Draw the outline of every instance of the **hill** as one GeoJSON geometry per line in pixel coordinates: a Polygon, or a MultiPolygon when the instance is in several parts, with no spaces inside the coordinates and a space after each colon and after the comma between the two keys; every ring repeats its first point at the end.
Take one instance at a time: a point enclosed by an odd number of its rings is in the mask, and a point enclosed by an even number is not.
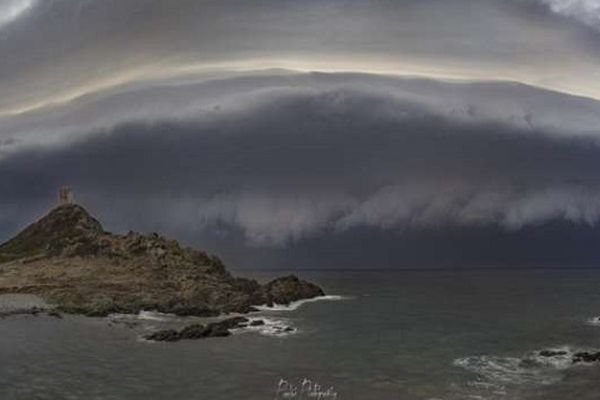
{"type": "Polygon", "coordinates": [[[121,235],[106,232],[100,223],[78,204],[66,204],[58,207],[5,243],[0,246],[0,293],[28,293],[38,295],[64,312],[100,316],[116,313],[136,313],[142,310],[153,310],[180,315],[210,316],[224,313],[253,311],[252,305],[273,304],[286,304],[292,301],[323,295],[323,291],[317,286],[292,275],[276,279],[263,285],[253,280],[232,276],[218,257],[190,248],[181,246],[177,241],[165,238],[155,233],[146,235],[134,232],[121,235]]]}

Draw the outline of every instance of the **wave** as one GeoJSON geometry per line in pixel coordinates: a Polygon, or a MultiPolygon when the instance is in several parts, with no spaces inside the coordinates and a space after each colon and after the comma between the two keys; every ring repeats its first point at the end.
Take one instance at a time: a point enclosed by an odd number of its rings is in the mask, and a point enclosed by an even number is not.
{"type": "Polygon", "coordinates": [[[114,313],[108,315],[109,319],[114,322],[123,321],[155,321],[159,322],[172,321],[178,317],[174,314],[163,313],[155,311],[151,311],[141,310],[138,314],[134,314],[114,313]]]}
{"type": "Polygon", "coordinates": [[[177,316],[173,314],[163,313],[155,311],[146,311],[142,310],[137,314],[137,318],[141,320],[160,321],[167,321],[177,317],[177,316]]]}
{"type": "Polygon", "coordinates": [[[333,301],[348,300],[352,298],[348,296],[334,295],[326,295],[324,296],[319,296],[308,299],[298,300],[286,305],[284,304],[275,304],[272,306],[264,305],[254,306],[257,310],[264,311],[293,311],[297,309],[304,304],[309,303],[321,301],[333,301]]]}
{"type": "Polygon", "coordinates": [[[588,351],[590,349],[576,348],[569,346],[560,346],[530,352],[520,357],[508,357],[484,355],[465,357],[454,360],[453,365],[477,374],[479,378],[473,386],[485,387],[490,390],[503,390],[508,386],[515,385],[546,385],[554,383],[563,378],[563,371],[577,365],[592,365],[581,362],[573,363],[577,352],[588,351]]]}
{"type": "Polygon", "coordinates": [[[596,326],[600,326],[600,316],[596,316],[596,317],[591,318],[587,320],[587,323],[590,325],[596,326]]]}
{"type": "Polygon", "coordinates": [[[458,359],[454,361],[454,365],[477,374],[486,380],[488,385],[494,388],[494,384],[500,384],[547,383],[551,383],[555,381],[544,376],[539,370],[529,368],[523,365],[522,358],[512,357],[487,356],[473,356],[458,359]]]}
{"type": "Polygon", "coordinates": [[[262,318],[250,318],[247,326],[231,330],[236,333],[253,332],[266,336],[277,337],[284,337],[299,333],[298,328],[292,326],[287,319],[277,319],[260,317],[262,318]],[[252,325],[252,323],[257,321],[262,321],[263,325],[252,325]]]}

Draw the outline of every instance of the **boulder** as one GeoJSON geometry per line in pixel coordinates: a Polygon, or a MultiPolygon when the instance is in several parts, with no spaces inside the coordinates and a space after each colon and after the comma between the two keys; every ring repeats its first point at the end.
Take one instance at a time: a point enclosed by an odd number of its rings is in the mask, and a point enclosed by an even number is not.
{"type": "Polygon", "coordinates": [[[263,286],[266,298],[266,304],[272,304],[274,303],[287,305],[292,302],[295,301],[312,298],[325,295],[322,289],[316,285],[300,279],[294,275],[288,275],[290,276],[281,277],[273,280],[263,286]]]}
{"type": "Polygon", "coordinates": [[[231,335],[230,329],[238,328],[248,322],[248,319],[241,317],[235,317],[216,322],[210,323],[206,325],[196,324],[189,325],[178,331],[173,329],[161,330],[144,336],[145,339],[155,341],[163,341],[172,342],[182,340],[202,339],[212,337],[223,337],[231,335]]]}
{"type": "Polygon", "coordinates": [[[144,338],[148,340],[157,341],[167,341],[169,342],[181,340],[181,336],[180,336],[179,332],[173,329],[166,329],[168,330],[163,330],[155,332],[145,336],[144,338]]]}
{"type": "Polygon", "coordinates": [[[600,351],[598,352],[578,352],[573,355],[573,364],[580,363],[587,363],[600,362],[600,351]]]}
{"type": "Polygon", "coordinates": [[[558,350],[544,350],[540,351],[539,355],[543,357],[548,357],[563,356],[567,354],[567,352],[566,351],[558,350]]]}

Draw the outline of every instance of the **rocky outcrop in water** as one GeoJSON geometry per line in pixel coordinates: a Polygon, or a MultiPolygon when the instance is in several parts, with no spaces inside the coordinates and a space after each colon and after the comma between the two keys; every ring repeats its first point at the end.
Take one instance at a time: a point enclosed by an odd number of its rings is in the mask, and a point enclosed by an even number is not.
{"type": "Polygon", "coordinates": [[[263,286],[264,291],[270,305],[274,303],[281,304],[286,304],[303,299],[316,297],[325,295],[321,288],[309,282],[303,281],[292,275],[291,275],[275,279],[263,286]]]}
{"type": "Polygon", "coordinates": [[[592,352],[587,352],[583,351],[585,352],[578,352],[573,355],[572,359],[574,364],[579,363],[596,363],[600,362],[600,351],[592,352]]]}
{"type": "Polygon", "coordinates": [[[156,341],[165,341],[170,342],[193,339],[200,339],[214,337],[223,337],[228,336],[231,334],[230,330],[245,326],[250,321],[243,317],[234,317],[222,321],[210,323],[206,325],[194,324],[187,326],[180,330],[170,329],[158,331],[145,336],[143,337],[147,340],[156,341]]]}
{"type": "Polygon", "coordinates": [[[137,313],[143,310],[152,310],[179,315],[210,316],[234,312],[246,313],[252,311],[254,305],[279,303],[286,304],[293,301],[324,295],[318,286],[291,276],[276,279],[263,285],[253,280],[232,276],[218,257],[187,247],[154,233],[146,235],[133,232],[123,235],[106,232],[99,221],[94,218],[81,206],[67,203],[56,208],[0,247],[0,293],[26,293],[38,295],[62,312],[84,314],[90,316],[105,316],[111,313],[137,313]]]}
{"type": "Polygon", "coordinates": [[[539,356],[546,358],[560,357],[564,357],[566,356],[570,358],[572,364],[587,363],[600,363],[600,351],[580,351],[572,353],[564,350],[554,350],[550,349],[548,350],[543,350],[539,352],[539,356]]]}

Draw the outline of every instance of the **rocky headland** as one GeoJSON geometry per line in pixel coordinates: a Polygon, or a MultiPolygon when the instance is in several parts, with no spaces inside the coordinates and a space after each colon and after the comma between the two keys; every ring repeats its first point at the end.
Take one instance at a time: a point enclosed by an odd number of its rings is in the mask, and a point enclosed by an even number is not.
{"type": "MultiPolygon", "coordinates": [[[[256,305],[288,304],[294,301],[325,295],[320,288],[293,275],[278,278],[263,285],[254,280],[232,276],[218,257],[187,247],[154,233],[145,235],[133,232],[122,235],[106,232],[100,222],[94,218],[82,207],[76,204],[65,204],[55,208],[45,216],[25,229],[12,239],[0,245],[0,294],[15,293],[37,295],[59,312],[95,316],[104,316],[114,313],[134,314],[144,310],[151,310],[183,316],[214,316],[230,313],[245,313],[253,311],[256,305]]],[[[195,327],[195,334],[185,331],[182,336],[224,336],[228,326],[195,327]]]]}

